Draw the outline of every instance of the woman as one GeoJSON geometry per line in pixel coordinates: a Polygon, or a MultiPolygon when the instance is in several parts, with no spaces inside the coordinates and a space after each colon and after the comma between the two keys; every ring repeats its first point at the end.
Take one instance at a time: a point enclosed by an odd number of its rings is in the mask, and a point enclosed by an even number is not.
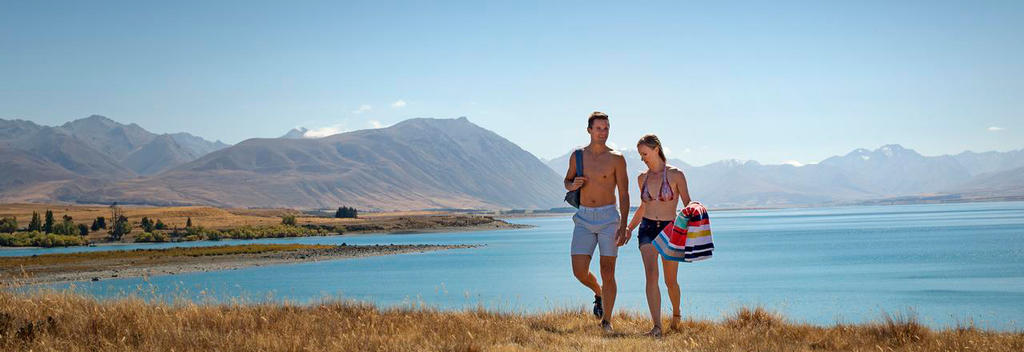
{"type": "MultiPolygon", "coordinates": [[[[654,326],[647,336],[660,337],[662,333],[661,318],[661,298],[659,285],[658,252],[652,243],[661,231],[676,218],[678,201],[682,200],[684,206],[690,202],[685,176],[680,169],[667,165],[662,146],[657,136],[652,133],[642,136],[637,146],[638,152],[649,169],[637,177],[642,202],[628,225],[629,234],[639,225],[637,239],[645,270],[647,299],[654,326]]],[[[680,305],[680,291],[677,279],[678,262],[664,259],[660,260],[664,268],[664,277],[673,311],[672,326],[674,330],[681,320],[680,305]]]]}

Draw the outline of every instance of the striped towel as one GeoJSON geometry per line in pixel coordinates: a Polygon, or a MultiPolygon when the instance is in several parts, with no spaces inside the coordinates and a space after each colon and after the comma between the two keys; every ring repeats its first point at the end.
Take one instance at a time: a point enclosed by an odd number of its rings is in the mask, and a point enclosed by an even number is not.
{"type": "Polygon", "coordinates": [[[708,213],[705,207],[699,202],[692,202],[680,211],[672,224],[667,225],[654,241],[655,247],[666,259],[685,262],[694,262],[711,258],[714,247],[712,237],[708,213]]]}

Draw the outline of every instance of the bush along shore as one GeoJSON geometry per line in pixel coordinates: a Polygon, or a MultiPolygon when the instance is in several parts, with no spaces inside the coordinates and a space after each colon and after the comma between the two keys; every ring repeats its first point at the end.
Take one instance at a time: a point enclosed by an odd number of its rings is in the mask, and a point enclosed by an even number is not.
{"type": "MultiPolygon", "coordinates": [[[[124,215],[120,208],[116,208],[111,217],[99,216],[91,220],[91,226],[84,223],[78,223],[65,213],[58,221],[52,211],[45,211],[45,219],[37,212],[32,212],[32,219],[26,227],[20,227],[16,217],[6,216],[0,219],[0,246],[15,247],[45,247],[78,246],[99,243],[124,242],[170,242],[231,239],[248,239],[340,235],[348,233],[409,233],[427,231],[493,229],[525,227],[488,216],[458,214],[441,214],[377,217],[362,219],[345,218],[337,223],[325,223],[325,219],[316,217],[298,217],[290,212],[276,217],[278,223],[267,223],[271,216],[249,217],[242,221],[252,221],[257,224],[238,224],[229,213],[227,218],[232,225],[223,225],[225,215],[209,220],[213,226],[205,226],[187,216],[183,226],[171,227],[158,218],[143,216],[137,221],[124,215]]],[[[354,209],[338,209],[347,211],[341,215],[354,216],[354,209]]],[[[170,215],[178,212],[169,210],[170,215]]]]}
{"type": "Polygon", "coordinates": [[[595,318],[584,309],[551,311],[531,314],[502,313],[479,309],[444,311],[419,307],[380,308],[371,304],[328,299],[314,304],[264,303],[199,304],[183,301],[177,303],[129,298],[102,301],[70,292],[39,291],[30,293],[14,293],[0,289],[0,351],[414,351],[822,351],[1024,351],[1024,333],[987,331],[968,326],[933,331],[911,317],[886,317],[871,323],[818,326],[789,322],[778,315],[758,308],[743,308],[719,321],[685,319],[677,328],[668,328],[661,339],[642,336],[651,326],[645,313],[622,313],[614,316],[615,333],[602,333],[595,318]]]}

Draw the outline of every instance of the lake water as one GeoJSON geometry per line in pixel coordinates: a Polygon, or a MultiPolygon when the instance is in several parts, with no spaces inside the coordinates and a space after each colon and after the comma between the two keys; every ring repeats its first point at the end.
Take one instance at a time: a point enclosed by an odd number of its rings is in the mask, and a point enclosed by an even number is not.
{"type": "MultiPolygon", "coordinates": [[[[1018,331],[1024,318],[1024,202],[818,208],[710,212],[716,248],[712,260],[680,266],[684,316],[717,320],[743,306],[762,306],[781,313],[791,320],[827,325],[837,322],[853,323],[879,320],[883,313],[915,313],[922,322],[937,328],[972,322],[982,328],[1018,331]]],[[[114,248],[150,248],[240,243],[407,244],[483,244],[480,248],[247,268],[235,270],[73,283],[76,290],[102,298],[133,294],[210,301],[247,301],[280,300],[309,303],[329,296],[368,301],[384,306],[420,304],[451,310],[482,305],[494,310],[528,312],[558,308],[589,307],[593,295],[571,276],[568,252],[572,222],[566,217],[511,219],[517,223],[532,224],[536,228],[494,231],[389,235],[359,235],[261,240],[129,245],[114,248]]],[[[620,252],[617,274],[619,291],[616,308],[646,313],[642,266],[634,237],[620,252]]],[[[0,250],[0,256],[108,249],[112,247],[0,250]]],[[[667,313],[669,308],[666,296],[663,301],[667,313]]],[[[61,290],[70,284],[53,285],[61,290]]],[[[591,270],[598,272],[595,259],[591,270]]]]}

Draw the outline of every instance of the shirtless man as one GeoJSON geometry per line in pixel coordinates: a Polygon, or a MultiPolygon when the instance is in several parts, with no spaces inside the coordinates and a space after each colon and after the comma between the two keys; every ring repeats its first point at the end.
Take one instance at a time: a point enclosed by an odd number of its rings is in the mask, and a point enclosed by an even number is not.
{"type": "Polygon", "coordinates": [[[608,115],[595,111],[589,116],[587,130],[591,138],[590,144],[583,149],[583,177],[576,177],[576,161],[574,155],[570,156],[568,170],[564,180],[564,186],[569,191],[580,189],[580,208],[573,217],[575,225],[571,245],[571,259],[573,274],[583,284],[595,293],[594,314],[602,319],[601,326],[605,332],[612,332],[611,320],[617,288],[614,276],[618,245],[626,235],[626,222],[629,212],[628,180],[625,160],[622,154],[613,150],[606,146],[609,130],[608,115]],[[596,246],[600,248],[600,260],[601,284],[588,269],[596,246]],[[618,210],[616,210],[616,187],[618,191],[618,210]]]}

